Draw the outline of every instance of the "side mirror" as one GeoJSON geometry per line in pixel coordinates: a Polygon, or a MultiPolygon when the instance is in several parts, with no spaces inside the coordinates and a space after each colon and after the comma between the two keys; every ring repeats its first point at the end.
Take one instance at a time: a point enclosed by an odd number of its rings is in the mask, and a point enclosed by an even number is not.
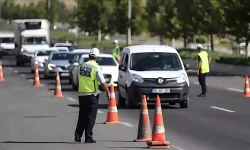
{"type": "Polygon", "coordinates": [[[119,70],[126,71],[126,67],[123,65],[119,65],[119,70]]]}
{"type": "Polygon", "coordinates": [[[184,64],[185,70],[187,70],[191,69],[191,68],[190,64],[184,64]]]}
{"type": "Polygon", "coordinates": [[[80,65],[76,62],[72,64],[74,65],[73,66],[77,67],[78,66],[80,65]]]}

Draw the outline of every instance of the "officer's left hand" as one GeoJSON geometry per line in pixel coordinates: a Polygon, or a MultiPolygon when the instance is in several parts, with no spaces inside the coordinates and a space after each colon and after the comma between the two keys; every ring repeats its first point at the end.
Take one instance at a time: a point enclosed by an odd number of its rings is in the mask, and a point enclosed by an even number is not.
{"type": "Polygon", "coordinates": [[[108,102],[111,98],[110,92],[107,92],[107,96],[108,100],[108,102]]]}
{"type": "Polygon", "coordinates": [[[197,71],[197,75],[199,75],[199,71],[197,71]]]}

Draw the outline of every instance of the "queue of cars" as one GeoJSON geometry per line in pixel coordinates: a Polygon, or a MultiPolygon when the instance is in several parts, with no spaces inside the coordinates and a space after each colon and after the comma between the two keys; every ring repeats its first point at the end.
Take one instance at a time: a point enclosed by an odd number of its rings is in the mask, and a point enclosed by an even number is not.
{"type": "MultiPolygon", "coordinates": [[[[117,86],[119,104],[127,106],[128,108],[136,106],[141,103],[141,95],[146,95],[146,97],[148,104],[155,103],[156,94],[159,94],[161,99],[162,104],[168,104],[173,105],[178,104],[182,108],[188,108],[189,100],[189,80],[186,71],[190,68],[188,64],[183,64],[182,60],[176,49],[168,46],[154,45],[137,45],[124,47],[121,53],[121,60],[120,65],[111,54],[106,54],[100,53],[99,58],[97,62],[101,68],[107,83],[110,86],[112,82],[116,88],[117,86]]],[[[57,70],[59,71],[61,76],[68,78],[69,82],[72,86],[73,89],[78,90],[78,69],[79,65],[89,60],[88,54],[90,49],[79,48],[77,49],[71,49],[68,51],[59,50],[57,47],[42,50],[38,50],[31,62],[31,70],[34,71],[34,65],[37,61],[39,65],[39,71],[44,71],[44,78],[54,77],[57,70]]]]}

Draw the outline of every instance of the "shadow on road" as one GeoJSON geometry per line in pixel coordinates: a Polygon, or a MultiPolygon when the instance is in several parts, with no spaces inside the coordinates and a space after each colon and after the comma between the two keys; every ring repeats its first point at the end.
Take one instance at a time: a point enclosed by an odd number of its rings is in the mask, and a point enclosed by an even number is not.
{"type": "MultiPolygon", "coordinates": [[[[62,88],[62,90],[61,88],[62,92],[74,92],[75,90],[71,88],[62,88]]],[[[52,91],[56,89],[54,88],[49,88],[48,91],[52,91]]]]}
{"type": "Polygon", "coordinates": [[[24,116],[22,117],[20,118],[47,118],[58,117],[56,116],[24,116]]]}
{"type": "Polygon", "coordinates": [[[64,144],[84,144],[84,143],[70,142],[35,142],[21,141],[5,141],[0,143],[15,143],[19,144],[17,143],[22,144],[22,143],[25,144],[29,143],[32,144],[59,144],[57,143],[61,144],[59,143],[64,144]]]}
{"type": "MultiPolygon", "coordinates": [[[[128,109],[126,110],[135,109],[141,109],[140,106],[139,106],[132,108],[126,108],[126,106],[120,106],[118,103],[117,108],[118,109],[128,109]]],[[[181,109],[179,107],[167,105],[162,105],[162,109],[181,109]]],[[[102,109],[108,109],[108,104],[99,104],[99,107],[97,108],[102,109]]],[[[68,106],[73,107],[79,107],[79,105],[77,104],[68,104],[68,106]]],[[[148,105],[148,109],[155,109],[155,105],[151,104],[153,105],[148,105]]]]}
{"type": "MultiPolygon", "coordinates": [[[[228,77],[233,76],[238,76],[236,75],[231,74],[221,73],[211,72],[206,75],[208,76],[219,76],[223,77],[230,76],[228,77]]],[[[197,72],[187,72],[188,76],[197,76],[197,72]]]]}

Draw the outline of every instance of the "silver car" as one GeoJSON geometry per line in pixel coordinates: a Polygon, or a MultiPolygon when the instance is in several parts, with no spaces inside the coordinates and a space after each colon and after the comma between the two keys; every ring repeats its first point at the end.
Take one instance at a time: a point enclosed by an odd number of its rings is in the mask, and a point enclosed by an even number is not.
{"type": "Polygon", "coordinates": [[[57,69],[59,71],[60,75],[61,76],[65,77],[69,77],[69,69],[70,63],[69,65],[69,60],[72,60],[75,54],[71,52],[62,52],[58,51],[60,52],[52,52],[49,56],[48,60],[45,60],[44,67],[44,78],[55,77],[57,69]]]}
{"type": "Polygon", "coordinates": [[[50,53],[54,51],[54,52],[59,50],[56,50],[58,49],[51,47],[53,48],[50,48],[38,50],[35,52],[34,57],[31,58],[31,64],[30,62],[31,68],[31,72],[34,73],[35,69],[35,64],[37,61],[38,65],[38,68],[39,72],[43,72],[44,70],[44,65],[45,59],[48,59],[50,53]]]}

